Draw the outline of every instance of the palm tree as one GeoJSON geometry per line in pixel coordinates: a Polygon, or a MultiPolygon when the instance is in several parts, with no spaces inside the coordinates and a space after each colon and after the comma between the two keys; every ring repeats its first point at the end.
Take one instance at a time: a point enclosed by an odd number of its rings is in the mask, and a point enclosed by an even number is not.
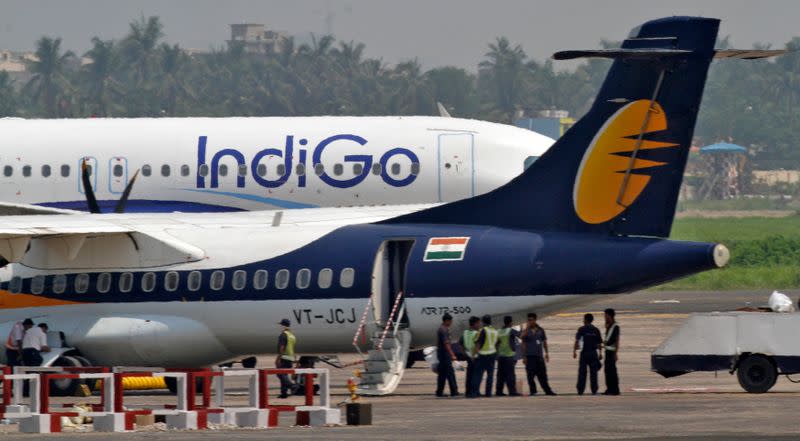
{"type": "Polygon", "coordinates": [[[84,67],[83,72],[87,86],[87,95],[90,102],[91,114],[95,116],[105,117],[110,116],[112,107],[116,107],[114,101],[124,95],[123,86],[113,76],[120,66],[120,58],[113,41],[104,41],[95,36],[92,40],[93,47],[84,55],[93,61],[84,67]]]}
{"type": "Polygon", "coordinates": [[[17,104],[17,99],[14,87],[14,82],[10,77],[7,71],[0,71],[0,117],[12,116],[16,114],[17,104]]]}
{"type": "Polygon", "coordinates": [[[484,55],[487,59],[481,62],[479,66],[485,74],[485,81],[493,93],[494,107],[500,111],[503,119],[509,122],[522,97],[525,92],[523,79],[526,71],[525,61],[527,57],[520,45],[512,46],[507,38],[501,37],[489,45],[489,51],[484,55]]]}
{"type": "Polygon", "coordinates": [[[61,38],[56,38],[43,37],[37,41],[36,60],[29,62],[29,70],[33,75],[25,86],[25,91],[31,95],[35,103],[40,105],[46,117],[56,117],[61,116],[65,113],[62,105],[64,94],[72,89],[70,82],[66,75],[67,63],[74,55],[71,51],[61,54],[61,38]]]}
{"type": "Polygon", "coordinates": [[[142,16],[139,21],[130,22],[130,28],[128,36],[124,39],[124,50],[128,61],[136,75],[136,81],[138,85],[144,84],[150,79],[152,67],[155,63],[157,55],[158,42],[163,36],[163,26],[158,16],[152,16],[146,19],[142,16]]]}
{"type": "Polygon", "coordinates": [[[177,44],[172,46],[163,43],[160,49],[160,74],[157,79],[158,95],[163,103],[162,107],[163,113],[169,116],[175,115],[178,108],[183,106],[188,101],[192,101],[197,98],[194,92],[185,80],[186,76],[185,74],[189,63],[188,57],[177,44]]]}

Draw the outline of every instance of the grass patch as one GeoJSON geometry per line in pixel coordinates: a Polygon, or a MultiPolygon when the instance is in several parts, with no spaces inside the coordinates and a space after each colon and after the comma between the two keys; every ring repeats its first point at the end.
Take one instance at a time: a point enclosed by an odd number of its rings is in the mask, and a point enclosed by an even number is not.
{"type": "Polygon", "coordinates": [[[721,290],[744,289],[788,289],[800,287],[800,215],[783,218],[719,218],[715,219],[695,218],[677,219],[674,224],[671,239],[722,243],[729,247],[731,254],[731,261],[725,268],[709,271],[671,282],[655,288],[661,290],[721,290]]]}

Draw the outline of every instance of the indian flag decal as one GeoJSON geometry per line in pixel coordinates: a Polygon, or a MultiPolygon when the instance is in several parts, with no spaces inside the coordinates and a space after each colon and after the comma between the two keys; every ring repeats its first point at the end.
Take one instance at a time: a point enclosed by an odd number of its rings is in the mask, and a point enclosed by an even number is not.
{"type": "Polygon", "coordinates": [[[459,261],[463,260],[467,246],[470,237],[436,237],[430,239],[425,250],[424,262],[437,261],[459,261]]]}

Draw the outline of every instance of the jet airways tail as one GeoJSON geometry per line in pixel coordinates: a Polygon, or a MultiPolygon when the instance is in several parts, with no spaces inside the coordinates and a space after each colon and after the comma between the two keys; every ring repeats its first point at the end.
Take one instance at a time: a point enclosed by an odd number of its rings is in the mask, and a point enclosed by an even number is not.
{"type": "MultiPolygon", "coordinates": [[[[614,62],[589,112],[522,174],[504,186],[484,195],[436,207],[386,221],[390,223],[445,223],[476,224],[533,230],[669,237],[676,204],[709,66],[716,53],[714,49],[719,23],[717,19],[689,17],[671,17],[648,22],[633,30],[620,49],[559,52],[553,56],[557,59],[592,57],[612,58],[614,62]]],[[[748,53],[746,59],[768,55],[748,53]]]]}

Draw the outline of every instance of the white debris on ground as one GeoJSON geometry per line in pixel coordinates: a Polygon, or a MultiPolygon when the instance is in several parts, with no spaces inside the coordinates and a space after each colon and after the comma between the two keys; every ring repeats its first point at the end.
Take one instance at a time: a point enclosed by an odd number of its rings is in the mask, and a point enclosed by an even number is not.
{"type": "Polygon", "coordinates": [[[768,304],[770,309],[775,312],[784,313],[791,313],[796,311],[795,306],[791,299],[786,295],[777,291],[773,291],[769,298],[768,304]]]}
{"type": "Polygon", "coordinates": [[[653,300],[648,303],[652,304],[679,304],[680,302],[679,300],[675,299],[670,299],[666,300],[653,300]]]}

